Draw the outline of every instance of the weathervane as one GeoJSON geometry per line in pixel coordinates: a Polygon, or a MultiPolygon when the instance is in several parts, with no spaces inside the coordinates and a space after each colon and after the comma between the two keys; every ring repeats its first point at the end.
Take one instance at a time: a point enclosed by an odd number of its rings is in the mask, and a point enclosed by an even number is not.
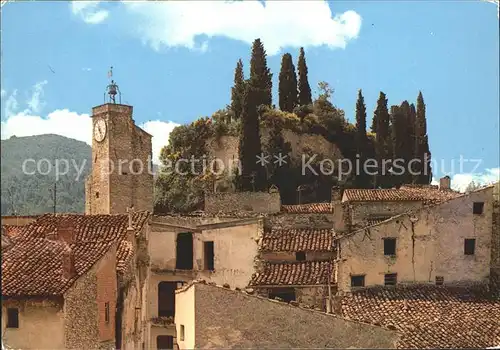
{"type": "MultiPolygon", "coordinates": [[[[118,93],[119,97],[119,102],[121,105],[121,93],[118,86],[114,81],[115,80],[111,80],[111,83],[107,86],[105,95],[104,96],[105,104],[106,102],[106,92],[109,96],[109,103],[117,104],[116,103],[116,96],[118,93]]],[[[109,71],[108,74],[108,78],[112,78],[113,72],[113,67],[111,66],[109,71]]]]}

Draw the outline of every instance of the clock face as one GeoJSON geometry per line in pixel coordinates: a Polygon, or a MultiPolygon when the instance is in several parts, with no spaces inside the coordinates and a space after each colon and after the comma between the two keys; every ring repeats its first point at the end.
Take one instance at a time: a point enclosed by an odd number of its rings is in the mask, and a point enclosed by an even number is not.
{"type": "Polygon", "coordinates": [[[106,122],[102,119],[100,119],[96,121],[94,125],[94,137],[97,142],[101,142],[105,139],[106,133],[106,122]]]}

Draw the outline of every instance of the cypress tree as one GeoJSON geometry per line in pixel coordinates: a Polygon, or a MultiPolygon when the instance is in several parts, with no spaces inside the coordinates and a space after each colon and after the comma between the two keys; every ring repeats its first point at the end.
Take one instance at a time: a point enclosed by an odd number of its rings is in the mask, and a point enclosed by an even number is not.
{"type": "Polygon", "coordinates": [[[391,183],[393,185],[401,185],[405,183],[406,165],[406,152],[405,152],[407,140],[407,128],[405,115],[400,106],[391,106],[391,133],[393,156],[391,183]]]}
{"type": "Polygon", "coordinates": [[[399,151],[402,159],[404,159],[405,171],[401,178],[403,184],[412,183],[412,177],[408,167],[411,163],[410,162],[414,156],[414,123],[412,120],[412,114],[411,107],[408,101],[404,100],[401,104],[400,108],[401,116],[404,121],[405,137],[401,140],[402,142],[400,147],[403,147],[399,151]]]}
{"type": "Polygon", "coordinates": [[[419,166],[417,169],[418,174],[413,177],[414,182],[418,184],[430,184],[432,178],[431,159],[431,155],[428,142],[426,115],[426,108],[422,94],[420,91],[417,99],[415,127],[415,158],[420,160],[419,166]]]}
{"type": "Polygon", "coordinates": [[[234,81],[234,85],[231,90],[231,109],[235,118],[235,119],[239,119],[241,116],[243,105],[243,99],[245,91],[245,84],[243,68],[243,63],[240,58],[235,69],[234,81]]]}
{"type": "Polygon", "coordinates": [[[358,92],[358,96],[356,106],[356,146],[360,161],[360,167],[357,171],[356,178],[356,185],[361,188],[365,188],[370,187],[370,177],[366,174],[364,170],[364,166],[366,159],[366,155],[368,143],[366,132],[366,107],[364,101],[364,99],[361,88],[358,92]]]}
{"type": "Polygon", "coordinates": [[[379,171],[376,177],[375,187],[390,187],[390,179],[387,167],[384,162],[384,160],[389,160],[392,155],[390,148],[390,129],[389,122],[390,118],[387,103],[386,94],[380,91],[379,97],[373,119],[376,121],[376,127],[375,149],[377,161],[379,167],[379,171]]]}
{"type": "Polygon", "coordinates": [[[256,90],[249,84],[247,84],[243,99],[243,106],[241,118],[242,122],[242,126],[240,130],[239,159],[241,163],[241,176],[238,177],[238,186],[241,191],[258,191],[264,189],[266,182],[265,169],[261,164],[257,164],[257,156],[261,154],[261,147],[259,121],[257,109],[260,95],[260,91],[256,90]]]}
{"type": "Polygon", "coordinates": [[[375,113],[372,119],[372,123],[370,128],[372,133],[377,133],[377,123],[378,123],[377,119],[377,115],[375,113]]]}
{"type": "Polygon", "coordinates": [[[308,70],[306,62],[304,49],[301,47],[297,66],[298,70],[298,102],[300,106],[312,104],[312,98],[311,89],[308,80],[308,70]]]}
{"type": "Polygon", "coordinates": [[[292,112],[298,103],[297,78],[291,54],[285,53],[282,58],[281,68],[279,76],[279,106],[282,111],[292,112]]]}
{"type": "Polygon", "coordinates": [[[255,93],[255,102],[257,106],[264,105],[271,107],[272,105],[272,74],[267,66],[267,56],[263,44],[260,39],[255,39],[253,43],[250,65],[250,77],[249,82],[252,87],[252,94],[255,93]]]}

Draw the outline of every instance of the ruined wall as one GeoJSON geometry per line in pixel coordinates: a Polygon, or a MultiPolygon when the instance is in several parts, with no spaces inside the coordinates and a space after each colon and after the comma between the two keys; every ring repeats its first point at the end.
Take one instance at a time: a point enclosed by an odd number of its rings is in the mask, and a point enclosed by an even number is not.
{"type": "Polygon", "coordinates": [[[13,349],[59,349],[64,348],[64,317],[62,307],[62,300],[59,302],[46,299],[36,300],[25,299],[25,300],[2,299],[2,343],[13,349]],[[19,328],[6,328],[7,322],[7,308],[19,308],[19,328]]]}
{"type": "MultiPolygon", "coordinates": [[[[274,262],[293,262],[297,261],[295,252],[269,252],[265,251],[260,253],[260,258],[265,261],[274,262]]],[[[332,260],[335,256],[335,252],[327,252],[305,251],[306,261],[313,261],[332,260]]]]}
{"type": "Polygon", "coordinates": [[[464,197],[460,197],[434,207],[423,208],[410,215],[403,215],[392,220],[357,232],[340,240],[341,259],[338,263],[337,280],[340,290],[350,290],[350,275],[365,275],[365,286],[384,285],[384,274],[397,273],[398,283],[435,283],[435,276],[443,276],[445,284],[486,282],[489,274],[491,239],[491,193],[486,190],[464,197]],[[383,238],[396,238],[396,256],[384,256],[383,238]],[[464,255],[464,242],[466,238],[476,238],[475,255],[464,255]],[[484,214],[474,216],[471,204],[476,201],[485,201],[484,214]]]}
{"type": "Polygon", "coordinates": [[[351,216],[352,224],[355,225],[364,221],[369,218],[380,217],[390,217],[423,207],[423,203],[414,201],[397,201],[393,202],[381,201],[375,201],[373,202],[355,202],[349,203],[351,207],[351,216]]]}
{"type": "MultiPolygon", "coordinates": [[[[282,133],[285,142],[289,142],[291,147],[291,153],[293,161],[300,164],[303,154],[307,153],[318,154],[318,157],[322,156],[334,160],[343,158],[339,148],[334,144],[326,140],[323,136],[312,134],[297,134],[290,130],[284,129],[282,133]]],[[[206,144],[210,159],[216,158],[221,159],[226,166],[239,158],[239,141],[238,137],[232,136],[221,136],[223,137],[209,139],[206,144]]],[[[269,139],[269,131],[265,128],[261,128],[261,141],[263,145],[267,144],[269,139]]]]}
{"type": "Polygon", "coordinates": [[[82,349],[97,348],[110,348],[114,347],[115,318],[116,296],[116,247],[114,247],[101,259],[84,275],[78,279],[70,289],[64,294],[64,309],[65,343],[65,348],[78,348],[82,349]],[[105,306],[104,302],[110,302],[110,322],[106,323],[104,319],[105,306]]]}
{"type": "Polygon", "coordinates": [[[332,213],[326,214],[292,214],[280,213],[265,218],[265,226],[267,230],[272,228],[279,229],[306,228],[333,228],[333,221],[334,217],[332,213]]]}
{"type": "Polygon", "coordinates": [[[28,224],[36,220],[40,216],[36,215],[32,215],[34,216],[2,216],[1,219],[1,224],[4,225],[23,226],[28,224]]]}
{"type": "Polygon", "coordinates": [[[275,213],[280,211],[281,207],[281,202],[279,193],[255,192],[240,192],[236,193],[205,193],[205,211],[209,213],[213,213],[235,211],[250,211],[262,213],[275,213]]]}
{"type": "MultiPolygon", "coordinates": [[[[304,307],[315,309],[323,311],[326,311],[326,302],[328,295],[328,291],[327,286],[318,285],[320,286],[295,287],[279,286],[272,288],[256,288],[257,295],[267,298],[271,295],[273,291],[291,288],[294,290],[297,303],[304,307]]],[[[332,294],[333,296],[335,291],[332,286],[332,294]]]]}
{"type": "Polygon", "coordinates": [[[195,268],[198,268],[198,277],[206,280],[215,282],[222,285],[226,283],[233,287],[243,288],[247,286],[254,271],[254,263],[255,259],[258,254],[258,243],[263,231],[263,221],[258,221],[260,222],[230,227],[203,230],[201,234],[196,234],[194,244],[195,268]],[[214,241],[214,271],[204,270],[204,258],[203,241],[214,241]]]}

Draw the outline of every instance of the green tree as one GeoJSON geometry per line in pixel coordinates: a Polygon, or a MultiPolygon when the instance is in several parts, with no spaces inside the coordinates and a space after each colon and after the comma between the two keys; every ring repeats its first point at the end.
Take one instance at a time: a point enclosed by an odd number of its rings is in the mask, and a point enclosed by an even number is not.
{"type": "Polygon", "coordinates": [[[248,82],[251,86],[251,95],[255,95],[250,99],[254,100],[257,107],[263,105],[272,106],[272,74],[267,65],[267,56],[263,44],[260,39],[255,39],[253,43],[250,65],[250,77],[248,82]]]}
{"type": "Polygon", "coordinates": [[[377,133],[377,123],[378,123],[377,119],[377,115],[375,113],[372,119],[372,123],[370,128],[372,133],[377,133]]]}
{"type": "Polygon", "coordinates": [[[261,148],[260,136],[259,117],[257,109],[261,101],[261,90],[254,88],[252,84],[247,84],[243,100],[242,123],[239,148],[239,159],[241,163],[241,173],[237,178],[237,185],[240,191],[256,191],[263,190],[266,186],[267,179],[265,169],[262,165],[257,163],[257,156],[262,153],[261,148]]]}
{"type": "Polygon", "coordinates": [[[391,132],[393,156],[392,171],[391,181],[392,185],[401,185],[405,183],[407,154],[405,150],[407,149],[407,127],[406,118],[404,112],[401,108],[401,106],[391,106],[391,132]]]}
{"type": "Polygon", "coordinates": [[[387,103],[388,101],[384,92],[380,92],[373,120],[376,121],[375,127],[377,131],[375,138],[375,150],[377,162],[379,170],[375,180],[375,187],[381,187],[383,188],[390,187],[390,178],[385,165],[392,156],[390,147],[391,139],[389,122],[390,118],[387,103]]]}
{"type": "Polygon", "coordinates": [[[245,84],[243,68],[243,63],[240,58],[235,69],[234,81],[234,85],[231,90],[231,109],[233,113],[235,119],[239,119],[241,116],[243,105],[243,97],[245,90],[245,84]]]}
{"type": "Polygon", "coordinates": [[[287,53],[282,56],[281,68],[279,76],[279,106],[282,111],[292,112],[298,103],[297,78],[291,54],[287,53]]]}
{"type": "Polygon", "coordinates": [[[421,184],[430,184],[432,179],[431,158],[431,154],[428,142],[426,112],[426,108],[422,93],[420,91],[417,100],[415,123],[415,145],[414,147],[415,153],[414,157],[419,160],[413,179],[414,183],[421,184]]]}
{"type": "Polygon", "coordinates": [[[360,161],[360,168],[356,170],[356,186],[360,188],[365,188],[370,187],[370,176],[364,172],[364,165],[367,158],[368,145],[368,141],[366,131],[366,107],[364,101],[364,99],[361,88],[358,92],[358,96],[356,106],[356,146],[360,161]]]}
{"type": "Polygon", "coordinates": [[[298,102],[300,106],[312,104],[312,98],[311,89],[308,80],[308,70],[306,62],[304,49],[301,47],[297,66],[298,70],[298,102]]]}

